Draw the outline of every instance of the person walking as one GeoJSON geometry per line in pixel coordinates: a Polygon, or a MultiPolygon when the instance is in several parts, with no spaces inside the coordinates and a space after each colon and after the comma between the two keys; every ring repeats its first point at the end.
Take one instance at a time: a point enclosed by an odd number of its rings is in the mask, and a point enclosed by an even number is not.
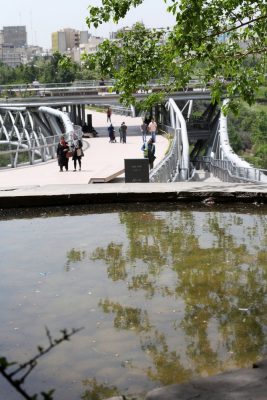
{"type": "Polygon", "coordinates": [[[75,133],[73,139],[74,139],[72,147],[73,151],[73,155],[72,159],[74,162],[74,168],[73,172],[76,172],[77,162],[78,160],[79,167],[79,171],[81,171],[81,159],[83,155],[83,151],[82,149],[83,145],[82,140],[78,139],[77,135],[75,133]]]}
{"type": "Polygon", "coordinates": [[[60,141],[58,144],[57,148],[57,152],[58,164],[60,168],[60,172],[63,172],[63,167],[65,167],[66,171],[68,171],[68,167],[69,157],[68,159],[67,154],[69,151],[69,146],[67,142],[65,140],[64,136],[61,136],[60,141]]]}
{"type": "Polygon", "coordinates": [[[140,130],[142,134],[142,139],[144,144],[146,141],[146,137],[148,129],[148,126],[146,122],[145,121],[144,119],[140,127],[140,130]]]}
{"type": "Polygon", "coordinates": [[[157,127],[157,123],[156,123],[154,118],[152,118],[151,121],[148,126],[148,130],[151,135],[151,137],[153,141],[154,144],[156,141],[156,135],[157,127]]]}
{"type": "Polygon", "coordinates": [[[125,123],[126,122],[122,122],[120,129],[119,127],[120,139],[120,143],[126,143],[127,127],[125,123]]]}
{"type": "Polygon", "coordinates": [[[107,122],[110,122],[111,124],[111,116],[112,112],[111,107],[108,107],[106,112],[107,116],[107,122]]]}
{"type": "Polygon", "coordinates": [[[142,147],[141,150],[143,151],[144,157],[144,158],[148,158],[149,164],[150,169],[153,169],[154,163],[155,158],[156,160],[155,153],[155,145],[154,145],[152,137],[150,138],[149,138],[148,142],[145,142],[142,147]]]}

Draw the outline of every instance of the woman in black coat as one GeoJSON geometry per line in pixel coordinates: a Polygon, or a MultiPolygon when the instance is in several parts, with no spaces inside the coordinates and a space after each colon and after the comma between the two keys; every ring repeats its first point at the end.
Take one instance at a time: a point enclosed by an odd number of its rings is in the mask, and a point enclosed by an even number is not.
{"type": "Polygon", "coordinates": [[[69,160],[67,156],[67,152],[69,151],[69,147],[67,142],[65,140],[64,136],[61,136],[60,141],[58,144],[57,151],[58,164],[60,167],[60,172],[63,172],[63,168],[64,166],[67,172],[68,170],[68,162],[69,160]]]}

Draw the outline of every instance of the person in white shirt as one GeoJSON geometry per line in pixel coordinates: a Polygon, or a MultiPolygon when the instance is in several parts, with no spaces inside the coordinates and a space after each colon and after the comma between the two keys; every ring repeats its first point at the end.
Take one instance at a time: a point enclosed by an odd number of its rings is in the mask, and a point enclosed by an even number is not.
{"type": "Polygon", "coordinates": [[[153,117],[151,120],[151,121],[148,126],[148,130],[151,135],[151,137],[154,144],[156,142],[156,138],[157,124],[154,119],[153,117]]]}

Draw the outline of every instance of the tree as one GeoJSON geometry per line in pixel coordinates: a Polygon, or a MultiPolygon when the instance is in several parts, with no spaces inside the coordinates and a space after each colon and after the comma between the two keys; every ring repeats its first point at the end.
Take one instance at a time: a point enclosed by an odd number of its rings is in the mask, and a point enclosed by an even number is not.
{"type": "MultiPolygon", "coordinates": [[[[131,44],[131,33],[126,33],[122,38],[123,46],[119,42],[108,45],[106,41],[99,53],[100,62],[105,50],[107,62],[112,71],[116,80],[116,89],[124,93],[121,100],[126,103],[134,102],[133,91],[140,85],[152,78],[161,77],[165,82],[171,80],[172,84],[164,92],[181,88],[193,78],[197,78],[204,84],[210,84],[213,101],[220,102],[225,93],[230,100],[229,106],[234,110],[237,106],[235,98],[241,98],[249,104],[254,102],[256,92],[263,82],[266,71],[266,57],[267,9],[265,0],[171,0],[165,11],[172,13],[175,17],[176,22],[172,30],[167,35],[165,43],[161,45],[158,51],[158,61],[151,69],[151,64],[147,63],[147,50],[152,47],[156,50],[159,39],[155,30],[142,30],[142,45],[138,47],[131,44]],[[120,54],[121,62],[115,71],[112,65],[112,56],[115,52],[120,54]],[[126,34],[129,40],[123,39],[126,34]],[[124,74],[129,71],[133,71],[128,75],[124,74]],[[141,73],[145,70],[144,77],[141,73]]],[[[88,25],[97,27],[104,22],[112,20],[116,23],[125,16],[130,9],[139,5],[146,0],[102,0],[102,7],[89,6],[89,15],[86,20],[88,25]]]]}
{"type": "Polygon", "coordinates": [[[247,161],[259,168],[267,168],[267,147],[266,143],[267,135],[267,116],[266,109],[264,112],[261,105],[250,108],[241,103],[238,115],[234,115],[230,112],[228,116],[228,129],[230,142],[233,150],[243,157],[247,161]]]}
{"type": "Polygon", "coordinates": [[[115,90],[120,92],[122,102],[129,105],[135,101],[133,95],[141,86],[144,90],[148,81],[152,78],[163,77],[167,69],[164,60],[164,47],[157,45],[164,32],[151,31],[145,28],[144,24],[138,23],[134,25],[132,30],[118,34],[119,41],[113,42],[106,40],[100,45],[97,53],[91,61],[94,68],[97,68],[100,72],[101,76],[107,76],[111,78],[115,78],[115,90]]]}

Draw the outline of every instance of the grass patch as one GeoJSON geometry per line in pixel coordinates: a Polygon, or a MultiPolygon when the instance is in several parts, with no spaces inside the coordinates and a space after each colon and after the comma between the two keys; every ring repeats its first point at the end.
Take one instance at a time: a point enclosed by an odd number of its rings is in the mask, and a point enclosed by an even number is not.
{"type": "Polygon", "coordinates": [[[91,111],[102,112],[102,113],[106,112],[106,107],[92,106],[86,106],[85,108],[90,111],[91,109],[91,111]]]}

